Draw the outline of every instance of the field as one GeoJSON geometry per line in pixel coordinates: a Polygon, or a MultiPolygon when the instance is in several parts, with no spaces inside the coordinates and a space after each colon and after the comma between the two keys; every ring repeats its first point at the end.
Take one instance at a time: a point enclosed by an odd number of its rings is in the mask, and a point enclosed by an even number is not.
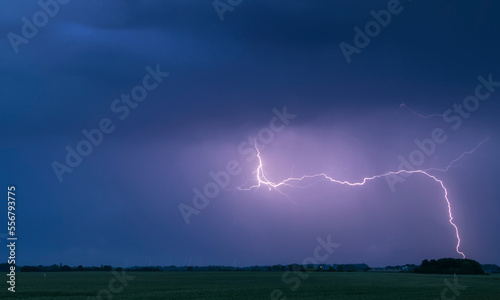
{"type": "MultiPolygon", "coordinates": [[[[283,272],[130,272],[125,275],[136,277],[117,280],[111,272],[70,272],[66,273],[50,273],[44,278],[42,273],[17,273],[16,294],[8,292],[5,281],[1,284],[0,299],[135,299],[270,299],[271,292],[277,289],[283,291],[283,296],[275,299],[324,299],[454,299],[455,294],[445,284],[446,279],[453,287],[453,276],[394,273],[309,273],[309,277],[305,279],[293,276],[296,280],[285,284],[282,280],[283,272]],[[442,290],[446,291],[445,298],[441,298],[442,290]],[[300,281],[300,286],[294,291],[290,288],[297,286],[300,281]],[[100,291],[101,297],[96,297],[100,291]]],[[[500,275],[490,275],[488,276],[457,276],[457,284],[468,288],[458,290],[459,295],[455,299],[500,299],[500,275]]]]}

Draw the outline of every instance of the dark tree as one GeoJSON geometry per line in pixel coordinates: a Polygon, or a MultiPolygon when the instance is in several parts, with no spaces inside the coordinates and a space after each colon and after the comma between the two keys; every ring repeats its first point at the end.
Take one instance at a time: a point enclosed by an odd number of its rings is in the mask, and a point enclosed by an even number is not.
{"type": "Polygon", "coordinates": [[[415,269],[416,273],[443,274],[484,274],[482,267],[478,262],[470,259],[462,259],[444,258],[436,261],[434,259],[430,261],[424,260],[421,265],[415,269]]]}
{"type": "Polygon", "coordinates": [[[103,267],[102,265],[102,270],[104,271],[108,271],[108,272],[113,270],[112,266],[110,265],[104,265],[103,267]]]}
{"type": "Polygon", "coordinates": [[[61,267],[61,271],[65,272],[72,271],[72,268],[66,265],[65,265],[61,267]]]}
{"type": "Polygon", "coordinates": [[[36,272],[40,270],[36,267],[32,266],[24,266],[22,267],[21,267],[20,271],[23,272],[36,272]]]}

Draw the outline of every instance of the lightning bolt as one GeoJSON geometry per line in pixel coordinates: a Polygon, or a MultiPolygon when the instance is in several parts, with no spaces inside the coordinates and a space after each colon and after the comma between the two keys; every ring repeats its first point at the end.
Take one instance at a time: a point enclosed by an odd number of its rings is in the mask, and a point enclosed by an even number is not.
{"type": "Polygon", "coordinates": [[[446,172],[450,169],[452,165],[459,161],[464,157],[467,155],[471,155],[472,154],[480,147],[485,143],[489,141],[489,138],[487,138],[481,142],[473,149],[469,151],[467,151],[461,154],[460,156],[449,163],[446,168],[434,168],[426,169],[426,171],[435,171],[446,172]]]}
{"type": "Polygon", "coordinates": [[[415,115],[421,118],[427,119],[433,117],[443,117],[443,114],[435,114],[423,115],[418,113],[414,110],[408,107],[406,104],[402,103],[401,105],[400,103],[400,108],[405,108],[411,112],[415,115]]]}
{"type": "Polygon", "coordinates": [[[451,205],[448,195],[448,191],[442,180],[427,172],[430,171],[438,171],[445,172],[455,163],[465,156],[473,153],[484,143],[489,140],[487,139],[483,141],[473,149],[464,153],[456,159],[449,163],[447,167],[443,169],[434,168],[425,170],[408,170],[390,171],[385,173],[364,178],[358,182],[352,182],[335,179],[324,173],[320,173],[312,175],[305,175],[301,177],[291,177],[279,182],[273,182],[269,180],[264,168],[263,160],[260,151],[256,144],[255,147],[259,164],[255,172],[256,174],[256,184],[253,185],[246,188],[238,187],[238,190],[247,191],[259,188],[266,185],[270,191],[275,190],[284,195],[288,196],[279,189],[285,187],[290,187],[294,188],[303,186],[296,184],[306,179],[313,179],[317,178],[321,179],[325,179],[337,184],[352,186],[362,186],[370,181],[393,175],[408,174],[420,174],[431,179],[441,186],[448,209],[449,222],[452,226],[454,228],[457,241],[456,248],[456,252],[464,258],[466,257],[464,253],[459,250],[461,244],[461,240],[458,227],[454,222],[451,205]]]}

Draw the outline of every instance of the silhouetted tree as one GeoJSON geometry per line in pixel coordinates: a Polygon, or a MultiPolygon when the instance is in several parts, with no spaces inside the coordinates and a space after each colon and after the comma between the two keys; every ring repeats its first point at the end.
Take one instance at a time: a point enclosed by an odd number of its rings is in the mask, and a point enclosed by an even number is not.
{"type": "Polygon", "coordinates": [[[20,271],[23,272],[36,272],[40,270],[36,267],[32,266],[24,266],[20,268],[20,271]]]}
{"type": "Polygon", "coordinates": [[[56,265],[58,264],[54,264],[49,267],[49,271],[60,271],[60,266],[56,265]]]}
{"type": "Polygon", "coordinates": [[[72,268],[66,265],[65,265],[60,268],[61,270],[61,271],[65,272],[72,271],[72,268]]]}
{"type": "Polygon", "coordinates": [[[416,274],[417,273],[446,274],[484,274],[482,267],[478,262],[470,259],[461,259],[445,258],[437,260],[432,259],[431,261],[424,260],[421,265],[415,269],[416,274]]]}
{"type": "Polygon", "coordinates": [[[105,271],[109,271],[107,272],[112,271],[112,269],[113,269],[111,265],[104,265],[103,267],[102,265],[102,270],[105,271]]]}

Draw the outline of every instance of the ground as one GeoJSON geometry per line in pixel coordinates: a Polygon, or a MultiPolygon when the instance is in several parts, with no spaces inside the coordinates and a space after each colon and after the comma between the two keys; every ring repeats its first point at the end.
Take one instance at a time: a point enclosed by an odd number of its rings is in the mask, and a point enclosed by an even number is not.
{"type": "Polygon", "coordinates": [[[16,277],[16,294],[8,292],[5,281],[1,284],[0,299],[111,299],[106,295],[111,295],[112,299],[251,299],[271,299],[272,290],[280,290],[283,294],[280,299],[339,299],[387,300],[394,299],[447,299],[440,296],[443,290],[447,289],[445,295],[449,299],[500,299],[500,275],[475,276],[457,276],[457,284],[468,288],[457,290],[458,296],[454,298],[455,294],[448,288],[445,279],[453,287],[454,276],[446,275],[408,274],[402,273],[338,273],[310,273],[308,278],[299,280],[299,277],[292,276],[286,277],[290,280],[287,284],[282,281],[283,272],[127,272],[125,276],[136,276],[120,282],[111,272],[68,272],[66,273],[50,273],[44,278],[42,273],[18,273],[16,277]],[[297,290],[291,291],[293,286],[298,286],[297,290]],[[98,292],[102,297],[98,298],[98,292]]]}

